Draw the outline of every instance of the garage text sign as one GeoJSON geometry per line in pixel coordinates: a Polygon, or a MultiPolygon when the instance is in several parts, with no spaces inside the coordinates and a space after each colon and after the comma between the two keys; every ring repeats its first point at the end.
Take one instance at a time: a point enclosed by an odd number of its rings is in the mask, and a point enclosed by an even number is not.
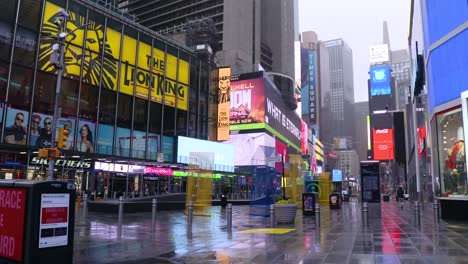
{"type": "Polygon", "coordinates": [[[24,223],[25,206],[26,194],[24,189],[14,188],[0,188],[0,256],[14,260],[21,261],[23,257],[23,245],[24,223]]]}

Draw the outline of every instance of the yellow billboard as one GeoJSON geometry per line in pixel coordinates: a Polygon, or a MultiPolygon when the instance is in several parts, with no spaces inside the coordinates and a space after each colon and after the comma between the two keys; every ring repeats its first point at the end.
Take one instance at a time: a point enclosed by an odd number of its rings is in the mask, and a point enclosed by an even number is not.
{"type": "MultiPolygon", "coordinates": [[[[123,35],[123,44],[121,48],[121,33],[109,27],[105,30],[103,25],[90,20],[86,23],[86,18],[69,11],[70,16],[66,25],[68,32],[74,31],[67,37],[65,46],[64,69],[64,77],[75,79],[80,79],[80,68],[83,63],[83,70],[81,74],[84,83],[98,86],[102,70],[102,79],[104,88],[147,99],[149,98],[153,101],[184,110],[187,110],[188,100],[189,62],[156,48],[152,48],[151,44],[145,43],[127,35],[123,35]],[[118,89],[119,58],[121,50],[122,62],[120,66],[120,85],[118,89]],[[89,29],[85,35],[85,28],[89,29]]],[[[43,35],[57,36],[58,26],[54,23],[55,17],[60,7],[46,1],[42,30],[43,35]]],[[[50,57],[53,52],[50,45],[56,41],[52,38],[46,38],[40,43],[39,68],[44,71],[56,72],[56,68],[50,62],[50,57]]]]}

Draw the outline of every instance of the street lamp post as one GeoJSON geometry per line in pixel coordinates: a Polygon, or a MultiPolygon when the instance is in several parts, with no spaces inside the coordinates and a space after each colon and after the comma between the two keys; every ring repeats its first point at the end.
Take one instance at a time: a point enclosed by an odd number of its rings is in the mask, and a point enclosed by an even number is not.
{"type": "MultiPolygon", "coordinates": [[[[59,102],[61,87],[61,83],[63,74],[64,62],[64,44],[67,34],[64,32],[66,27],[66,20],[69,15],[67,12],[62,9],[60,9],[56,16],[56,22],[58,25],[57,39],[57,43],[53,44],[52,47],[54,51],[50,58],[51,62],[58,70],[56,84],[56,91],[54,105],[54,112],[52,126],[50,147],[54,147],[56,136],[57,123],[59,115],[59,102]]],[[[49,159],[49,167],[48,180],[53,180],[53,177],[55,161],[54,159],[49,159]]]]}

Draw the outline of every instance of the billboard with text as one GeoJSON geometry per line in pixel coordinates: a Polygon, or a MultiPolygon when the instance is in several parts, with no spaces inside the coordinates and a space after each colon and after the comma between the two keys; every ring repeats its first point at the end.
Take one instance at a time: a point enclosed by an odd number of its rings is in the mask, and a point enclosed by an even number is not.
{"type": "Polygon", "coordinates": [[[394,142],[393,129],[389,128],[383,129],[372,129],[373,139],[373,148],[374,160],[394,160],[394,142]]]}
{"type": "Polygon", "coordinates": [[[243,125],[255,123],[261,123],[265,122],[265,80],[263,78],[258,78],[245,80],[231,81],[230,115],[230,125],[243,125]]]}

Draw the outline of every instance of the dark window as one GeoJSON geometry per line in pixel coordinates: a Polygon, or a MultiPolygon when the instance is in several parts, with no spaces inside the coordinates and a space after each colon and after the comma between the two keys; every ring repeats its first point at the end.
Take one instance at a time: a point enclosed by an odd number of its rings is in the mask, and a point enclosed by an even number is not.
{"type": "Polygon", "coordinates": [[[135,130],[146,131],[147,115],[147,100],[136,98],[135,100],[134,121],[134,128],[135,130]]]}
{"type": "Polygon", "coordinates": [[[117,123],[119,127],[123,127],[130,128],[131,126],[132,110],[132,96],[127,95],[120,93],[119,96],[118,108],[117,117],[117,123]]]}
{"type": "Polygon", "coordinates": [[[36,82],[36,86],[34,96],[34,101],[33,112],[39,112],[45,114],[53,114],[56,83],[56,75],[47,74],[42,72],[38,72],[36,82]]]}
{"type": "Polygon", "coordinates": [[[113,126],[115,121],[116,99],[116,92],[110,91],[106,89],[102,89],[101,91],[100,112],[99,122],[101,123],[110,124],[113,126]]]}
{"type": "Polygon", "coordinates": [[[41,11],[41,2],[43,1],[31,0],[21,0],[21,1],[18,20],[18,24],[23,26],[29,29],[34,31],[38,31],[40,19],[41,11]]]}
{"type": "Polygon", "coordinates": [[[12,69],[12,73],[10,81],[9,102],[12,107],[24,110],[29,110],[31,102],[32,82],[33,77],[32,70],[26,68],[14,66],[12,69]]]}
{"type": "Polygon", "coordinates": [[[28,29],[18,26],[17,30],[16,41],[13,60],[14,63],[19,64],[30,67],[34,67],[34,63],[37,45],[37,33],[28,29]]]}
{"type": "MultiPolygon", "coordinates": [[[[0,59],[4,60],[5,61],[10,61],[10,55],[12,46],[13,36],[13,26],[11,23],[7,23],[1,20],[0,21],[0,59]]],[[[0,13],[2,16],[5,12],[1,11],[0,13]]],[[[7,7],[11,1],[7,1],[7,7]]],[[[4,4],[3,2],[2,5],[4,4]]],[[[3,10],[3,5],[2,8],[3,10]]]]}
{"type": "Polygon", "coordinates": [[[98,87],[85,84],[82,84],[81,88],[80,109],[79,118],[84,119],[86,119],[96,121],[96,116],[98,93],[98,87]]]}
{"type": "MultiPolygon", "coordinates": [[[[7,85],[8,71],[9,69],[8,65],[0,61],[0,103],[3,103],[5,100],[7,85]]],[[[0,110],[1,112],[1,108],[0,110]]],[[[0,119],[1,121],[1,117],[0,119]]]]}
{"type": "Polygon", "coordinates": [[[175,125],[175,110],[173,107],[165,106],[164,109],[164,125],[163,123],[164,132],[163,134],[168,136],[172,136],[174,135],[175,125]]]}
{"type": "Polygon", "coordinates": [[[74,80],[71,80],[63,78],[62,81],[61,89],[60,104],[62,115],[62,116],[67,117],[76,117],[77,108],[78,94],[78,88],[79,82],[74,80]]]}
{"type": "Polygon", "coordinates": [[[177,130],[176,132],[178,136],[186,136],[187,132],[187,111],[182,110],[178,109],[177,112],[177,130]]]}
{"type": "Polygon", "coordinates": [[[156,134],[160,134],[161,132],[161,121],[162,109],[162,105],[158,103],[152,102],[150,104],[149,131],[152,133],[156,134]]]}

